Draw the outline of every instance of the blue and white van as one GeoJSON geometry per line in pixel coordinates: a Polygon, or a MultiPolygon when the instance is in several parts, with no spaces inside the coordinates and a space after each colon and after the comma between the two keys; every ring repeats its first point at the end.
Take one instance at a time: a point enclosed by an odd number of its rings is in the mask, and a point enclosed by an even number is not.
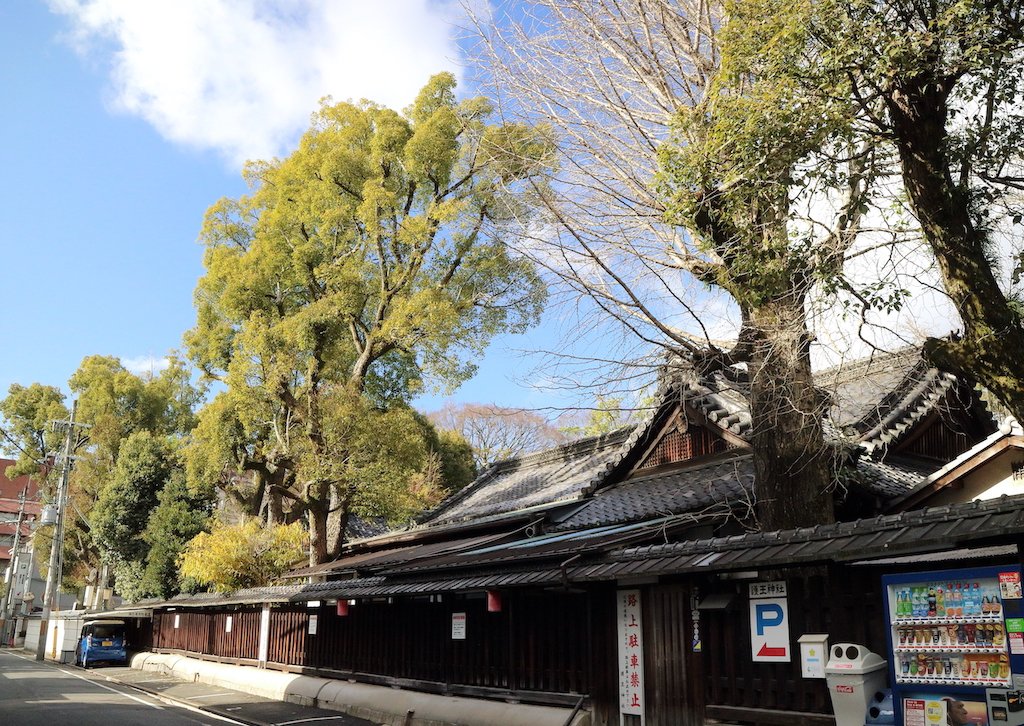
{"type": "Polygon", "coordinates": [[[112,663],[123,665],[127,663],[126,638],[126,629],[124,620],[102,619],[91,621],[85,624],[82,629],[79,643],[76,649],[76,665],[87,668],[95,663],[102,662],[112,663]]]}

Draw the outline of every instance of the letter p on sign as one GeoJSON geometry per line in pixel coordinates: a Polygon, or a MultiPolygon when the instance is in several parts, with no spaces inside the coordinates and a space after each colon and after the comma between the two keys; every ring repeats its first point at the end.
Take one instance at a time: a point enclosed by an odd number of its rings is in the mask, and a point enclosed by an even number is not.
{"type": "Polygon", "coordinates": [[[767,628],[778,626],[784,622],[785,618],[785,612],[781,605],[777,604],[765,604],[755,603],[756,621],[756,635],[763,636],[767,628]]]}

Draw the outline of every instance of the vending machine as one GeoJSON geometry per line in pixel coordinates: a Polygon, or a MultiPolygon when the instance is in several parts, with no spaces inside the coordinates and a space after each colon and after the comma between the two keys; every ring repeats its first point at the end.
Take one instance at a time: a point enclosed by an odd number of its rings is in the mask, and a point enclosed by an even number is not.
{"type": "Polygon", "coordinates": [[[883,576],[889,647],[889,668],[897,722],[903,726],[970,725],[977,726],[1024,726],[1024,608],[1020,566],[997,566],[883,576]]]}

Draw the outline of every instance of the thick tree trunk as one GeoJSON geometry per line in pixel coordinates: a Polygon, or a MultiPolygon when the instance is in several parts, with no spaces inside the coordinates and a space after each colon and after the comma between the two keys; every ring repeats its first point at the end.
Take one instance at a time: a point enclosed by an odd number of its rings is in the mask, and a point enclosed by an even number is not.
{"type": "Polygon", "coordinates": [[[937,367],[980,382],[997,396],[1018,420],[1024,420],[1024,370],[1019,365],[1024,346],[1024,327],[999,285],[986,253],[988,242],[986,231],[977,225],[971,214],[971,194],[966,182],[954,181],[952,160],[947,144],[948,95],[939,80],[927,77],[906,79],[889,93],[889,108],[895,140],[901,159],[904,181],[912,207],[938,263],[946,291],[963,320],[963,334],[953,339],[929,339],[925,346],[925,355],[937,367]]]}
{"type": "Polygon", "coordinates": [[[272,526],[285,523],[286,519],[284,514],[282,496],[276,488],[272,487],[268,490],[267,497],[268,501],[267,512],[267,522],[268,526],[272,526]]]}
{"type": "Polygon", "coordinates": [[[748,320],[751,336],[750,401],[753,429],[751,437],[755,469],[756,512],[760,530],[768,531],[834,522],[832,460],[823,433],[823,398],[813,385],[803,297],[795,294],[787,298],[761,303],[750,311],[748,320]]]}
{"type": "Polygon", "coordinates": [[[308,502],[307,513],[310,537],[309,550],[309,565],[313,566],[328,561],[328,538],[327,523],[328,515],[326,503],[320,500],[315,500],[311,498],[308,502]]]}
{"type": "Polygon", "coordinates": [[[347,540],[347,527],[349,519],[351,506],[351,495],[343,498],[338,491],[338,486],[333,486],[331,496],[331,510],[327,520],[328,551],[329,557],[339,557],[347,540]]]}

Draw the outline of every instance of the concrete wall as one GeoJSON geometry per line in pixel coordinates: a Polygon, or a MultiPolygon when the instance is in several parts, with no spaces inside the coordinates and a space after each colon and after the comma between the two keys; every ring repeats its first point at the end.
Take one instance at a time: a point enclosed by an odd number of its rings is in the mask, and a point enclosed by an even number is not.
{"type": "Polygon", "coordinates": [[[77,617],[60,617],[50,620],[49,636],[47,644],[46,657],[63,662],[74,662],[74,653],[79,641],[79,636],[85,620],[77,617]]]}
{"type": "MultiPolygon", "coordinates": [[[[63,662],[74,662],[74,654],[84,620],[80,616],[76,615],[71,617],[54,616],[48,623],[45,655],[47,659],[63,662]]],[[[27,633],[23,647],[34,652],[38,647],[41,619],[37,616],[28,619],[27,626],[27,633]]]]}
{"type": "Polygon", "coordinates": [[[41,621],[37,618],[30,618],[27,623],[26,635],[23,647],[34,652],[37,649],[39,640],[40,627],[41,621]]]}
{"type": "MultiPolygon", "coordinates": [[[[572,709],[518,704],[461,697],[442,696],[380,686],[291,674],[276,671],[217,663],[169,654],[140,653],[132,658],[131,666],[136,669],[154,671],[188,681],[197,681],[272,699],[340,711],[378,723],[397,726],[482,726],[564,726],[572,709]]],[[[572,720],[572,726],[591,726],[589,713],[581,712],[572,720]]]]}

